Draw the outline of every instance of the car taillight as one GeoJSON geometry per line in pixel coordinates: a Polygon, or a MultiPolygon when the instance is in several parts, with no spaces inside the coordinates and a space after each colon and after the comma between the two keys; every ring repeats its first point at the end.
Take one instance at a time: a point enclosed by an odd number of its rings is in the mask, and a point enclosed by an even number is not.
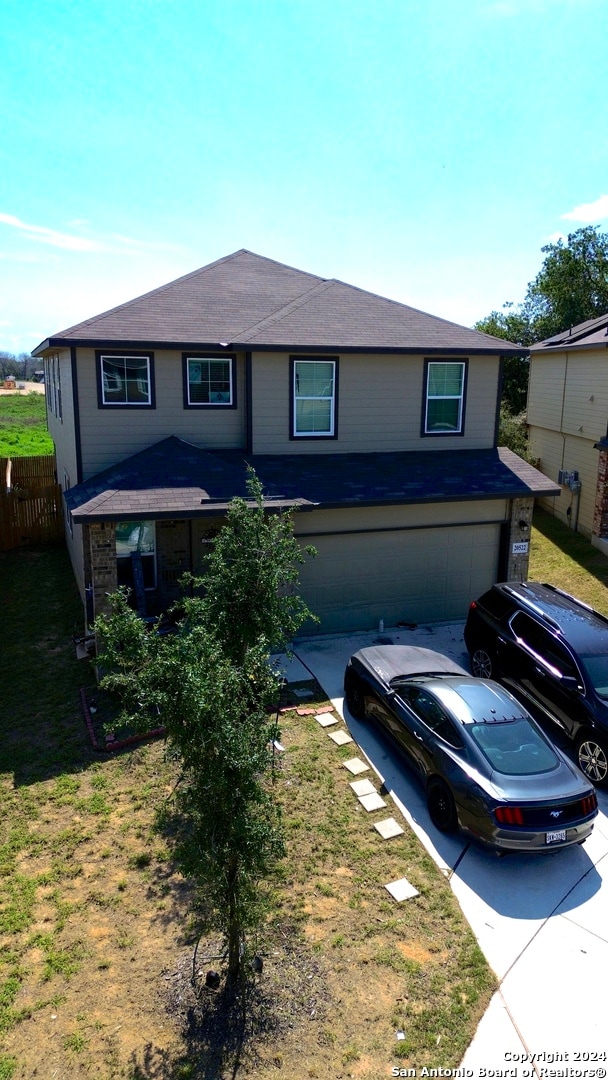
{"type": "Polygon", "coordinates": [[[524,825],[524,815],[521,807],[513,806],[498,806],[494,812],[496,818],[499,824],[510,825],[524,825]]]}
{"type": "Polygon", "coordinates": [[[594,792],[581,800],[581,807],[583,815],[587,816],[595,811],[597,807],[597,798],[594,792]]]}

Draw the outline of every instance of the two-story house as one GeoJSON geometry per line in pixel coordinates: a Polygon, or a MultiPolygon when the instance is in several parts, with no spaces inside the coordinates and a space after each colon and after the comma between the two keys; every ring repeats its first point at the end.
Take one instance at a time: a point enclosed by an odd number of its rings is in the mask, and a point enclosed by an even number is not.
{"type": "Polygon", "coordinates": [[[335,280],[328,280],[241,250],[154,291],[48,338],[35,352],[44,357],[50,432],[55,442],[59,480],[64,490],[68,546],[89,622],[118,583],[136,584],[154,613],[175,599],[178,577],[188,569],[196,572],[233,496],[246,494],[246,464],[251,463],[263,483],[268,508],[294,507],[294,534],[319,552],[302,567],[302,592],[325,632],[465,616],[469,600],[501,577],[525,578],[533,499],[558,493],[557,486],[510,451],[496,448],[502,357],[522,351],[515,346],[335,280]]]}
{"type": "Polygon", "coordinates": [[[542,469],[560,485],[562,496],[557,502],[551,497],[545,497],[541,504],[570,526],[590,538],[596,546],[608,553],[608,314],[580,324],[531,347],[527,413],[531,454],[540,461],[542,469]]]}

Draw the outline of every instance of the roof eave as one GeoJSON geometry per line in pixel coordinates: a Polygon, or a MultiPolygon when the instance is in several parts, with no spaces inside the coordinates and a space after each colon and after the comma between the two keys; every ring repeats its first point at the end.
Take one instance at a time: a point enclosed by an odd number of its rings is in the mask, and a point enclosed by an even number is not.
{"type": "MultiPolygon", "coordinates": [[[[333,510],[358,509],[407,505],[423,505],[428,502],[433,503],[485,502],[500,499],[555,497],[561,495],[561,487],[551,483],[545,488],[530,489],[523,483],[512,488],[480,493],[465,492],[459,495],[435,495],[428,499],[421,499],[420,496],[334,500],[325,500],[314,503],[303,499],[264,501],[266,511],[273,512],[296,509],[300,512],[310,512],[316,510],[333,510]]],[[[215,502],[204,502],[198,507],[176,510],[172,509],[162,510],[146,508],[137,511],[131,510],[120,512],[98,509],[90,513],[77,509],[70,512],[74,524],[151,520],[185,520],[223,516],[230,509],[231,501],[215,502]]]]}
{"type": "Polygon", "coordinates": [[[241,340],[216,342],[199,340],[118,339],[94,338],[52,337],[45,340],[32,351],[32,356],[39,356],[53,349],[74,347],[79,348],[108,349],[119,348],[159,350],[213,349],[227,352],[241,350],[256,352],[336,352],[341,354],[358,353],[371,354],[465,356],[485,356],[490,355],[514,357],[528,355],[529,349],[521,347],[478,347],[430,345],[421,342],[409,345],[343,345],[336,343],[306,343],[300,342],[268,343],[241,340]]]}

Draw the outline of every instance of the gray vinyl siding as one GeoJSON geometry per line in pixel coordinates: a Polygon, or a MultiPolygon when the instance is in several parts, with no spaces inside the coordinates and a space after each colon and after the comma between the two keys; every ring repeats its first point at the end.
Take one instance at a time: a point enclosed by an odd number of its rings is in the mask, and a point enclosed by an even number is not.
{"type": "Polygon", "coordinates": [[[61,416],[56,415],[49,406],[48,388],[46,389],[47,399],[47,411],[48,429],[55,446],[56,458],[58,470],[58,482],[63,485],[64,470],[69,474],[71,486],[78,482],[74,418],[72,373],[70,350],[62,350],[51,355],[58,356],[61,391],[61,416]]]}
{"type": "Polygon", "coordinates": [[[66,527],[66,543],[75,579],[81,599],[84,606],[85,600],[85,591],[86,587],[89,582],[85,581],[85,564],[83,542],[84,544],[83,529],[81,525],[74,524],[72,528],[72,535],[66,527]]]}
{"type": "Polygon", "coordinates": [[[607,434],[608,408],[608,353],[602,352],[571,353],[557,356],[532,356],[528,397],[528,422],[533,425],[595,440],[602,438],[607,434]]]}
{"type": "Polygon", "coordinates": [[[540,470],[557,483],[559,470],[578,471],[581,484],[579,497],[567,487],[563,485],[561,496],[540,499],[538,504],[557,516],[562,521],[588,537],[592,534],[598,476],[599,454],[592,440],[555,431],[532,427],[530,431],[530,449],[533,457],[540,459],[540,470]]]}
{"type": "Polygon", "coordinates": [[[564,380],[566,369],[566,357],[533,356],[530,365],[527,411],[528,424],[560,431],[562,415],[564,392],[564,380]]]}
{"type": "MultiPolygon", "coordinates": [[[[184,407],[182,351],[153,350],[156,408],[100,408],[98,404],[95,357],[94,349],[78,349],[78,372],[83,473],[85,479],[171,435],[210,449],[245,448],[245,396],[244,355],[237,355],[237,408],[197,409],[184,407]]],[[[125,350],[125,352],[146,353],[147,349],[125,350]]]]}
{"type": "Polygon", "coordinates": [[[290,439],[290,356],[277,353],[255,353],[253,357],[252,408],[253,453],[342,453],[422,450],[476,449],[494,446],[495,422],[495,405],[498,386],[499,362],[497,357],[473,357],[469,359],[464,436],[425,438],[420,435],[424,392],[424,356],[343,354],[338,356],[337,439],[290,439]]]}
{"type": "Polygon", "coordinates": [[[560,497],[540,500],[540,504],[567,524],[588,536],[592,535],[598,476],[599,453],[594,444],[607,435],[608,415],[608,354],[605,349],[596,351],[576,350],[558,355],[532,355],[528,396],[528,418],[531,456],[540,459],[541,472],[557,482],[559,470],[578,471],[581,484],[580,497],[564,486],[560,497]]]}
{"type": "Polygon", "coordinates": [[[606,435],[608,412],[608,355],[605,350],[598,354],[585,353],[576,355],[570,354],[565,394],[563,430],[572,435],[581,435],[588,439],[598,440],[606,435]]]}
{"type": "MultiPolygon", "coordinates": [[[[79,482],[74,413],[74,392],[70,349],[63,349],[50,354],[58,358],[59,378],[61,397],[61,410],[54,411],[50,404],[54,397],[46,386],[48,428],[55,447],[57,479],[63,491],[79,482]]],[[[84,601],[84,562],[82,544],[82,529],[75,525],[71,532],[66,527],[65,534],[67,548],[80,594],[84,601]]]]}

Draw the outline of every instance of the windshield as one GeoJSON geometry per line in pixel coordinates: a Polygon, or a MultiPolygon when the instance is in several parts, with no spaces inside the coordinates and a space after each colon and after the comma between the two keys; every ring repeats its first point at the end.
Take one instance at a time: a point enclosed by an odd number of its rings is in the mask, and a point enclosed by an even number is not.
{"type": "Polygon", "coordinates": [[[586,671],[596,693],[603,698],[608,699],[608,655],[589,655],[580,657],[584,664],[586,671]]]}
{"type": "Polygon", "coordinates": [[[470,726],[469,730],[472,737],[495,770],[504,774],[522,776],[548,772],[557,767],[559,761],[553,749],[536,728],[525,718],[510,721],[493,723],[478,723],[470,726]]]}

